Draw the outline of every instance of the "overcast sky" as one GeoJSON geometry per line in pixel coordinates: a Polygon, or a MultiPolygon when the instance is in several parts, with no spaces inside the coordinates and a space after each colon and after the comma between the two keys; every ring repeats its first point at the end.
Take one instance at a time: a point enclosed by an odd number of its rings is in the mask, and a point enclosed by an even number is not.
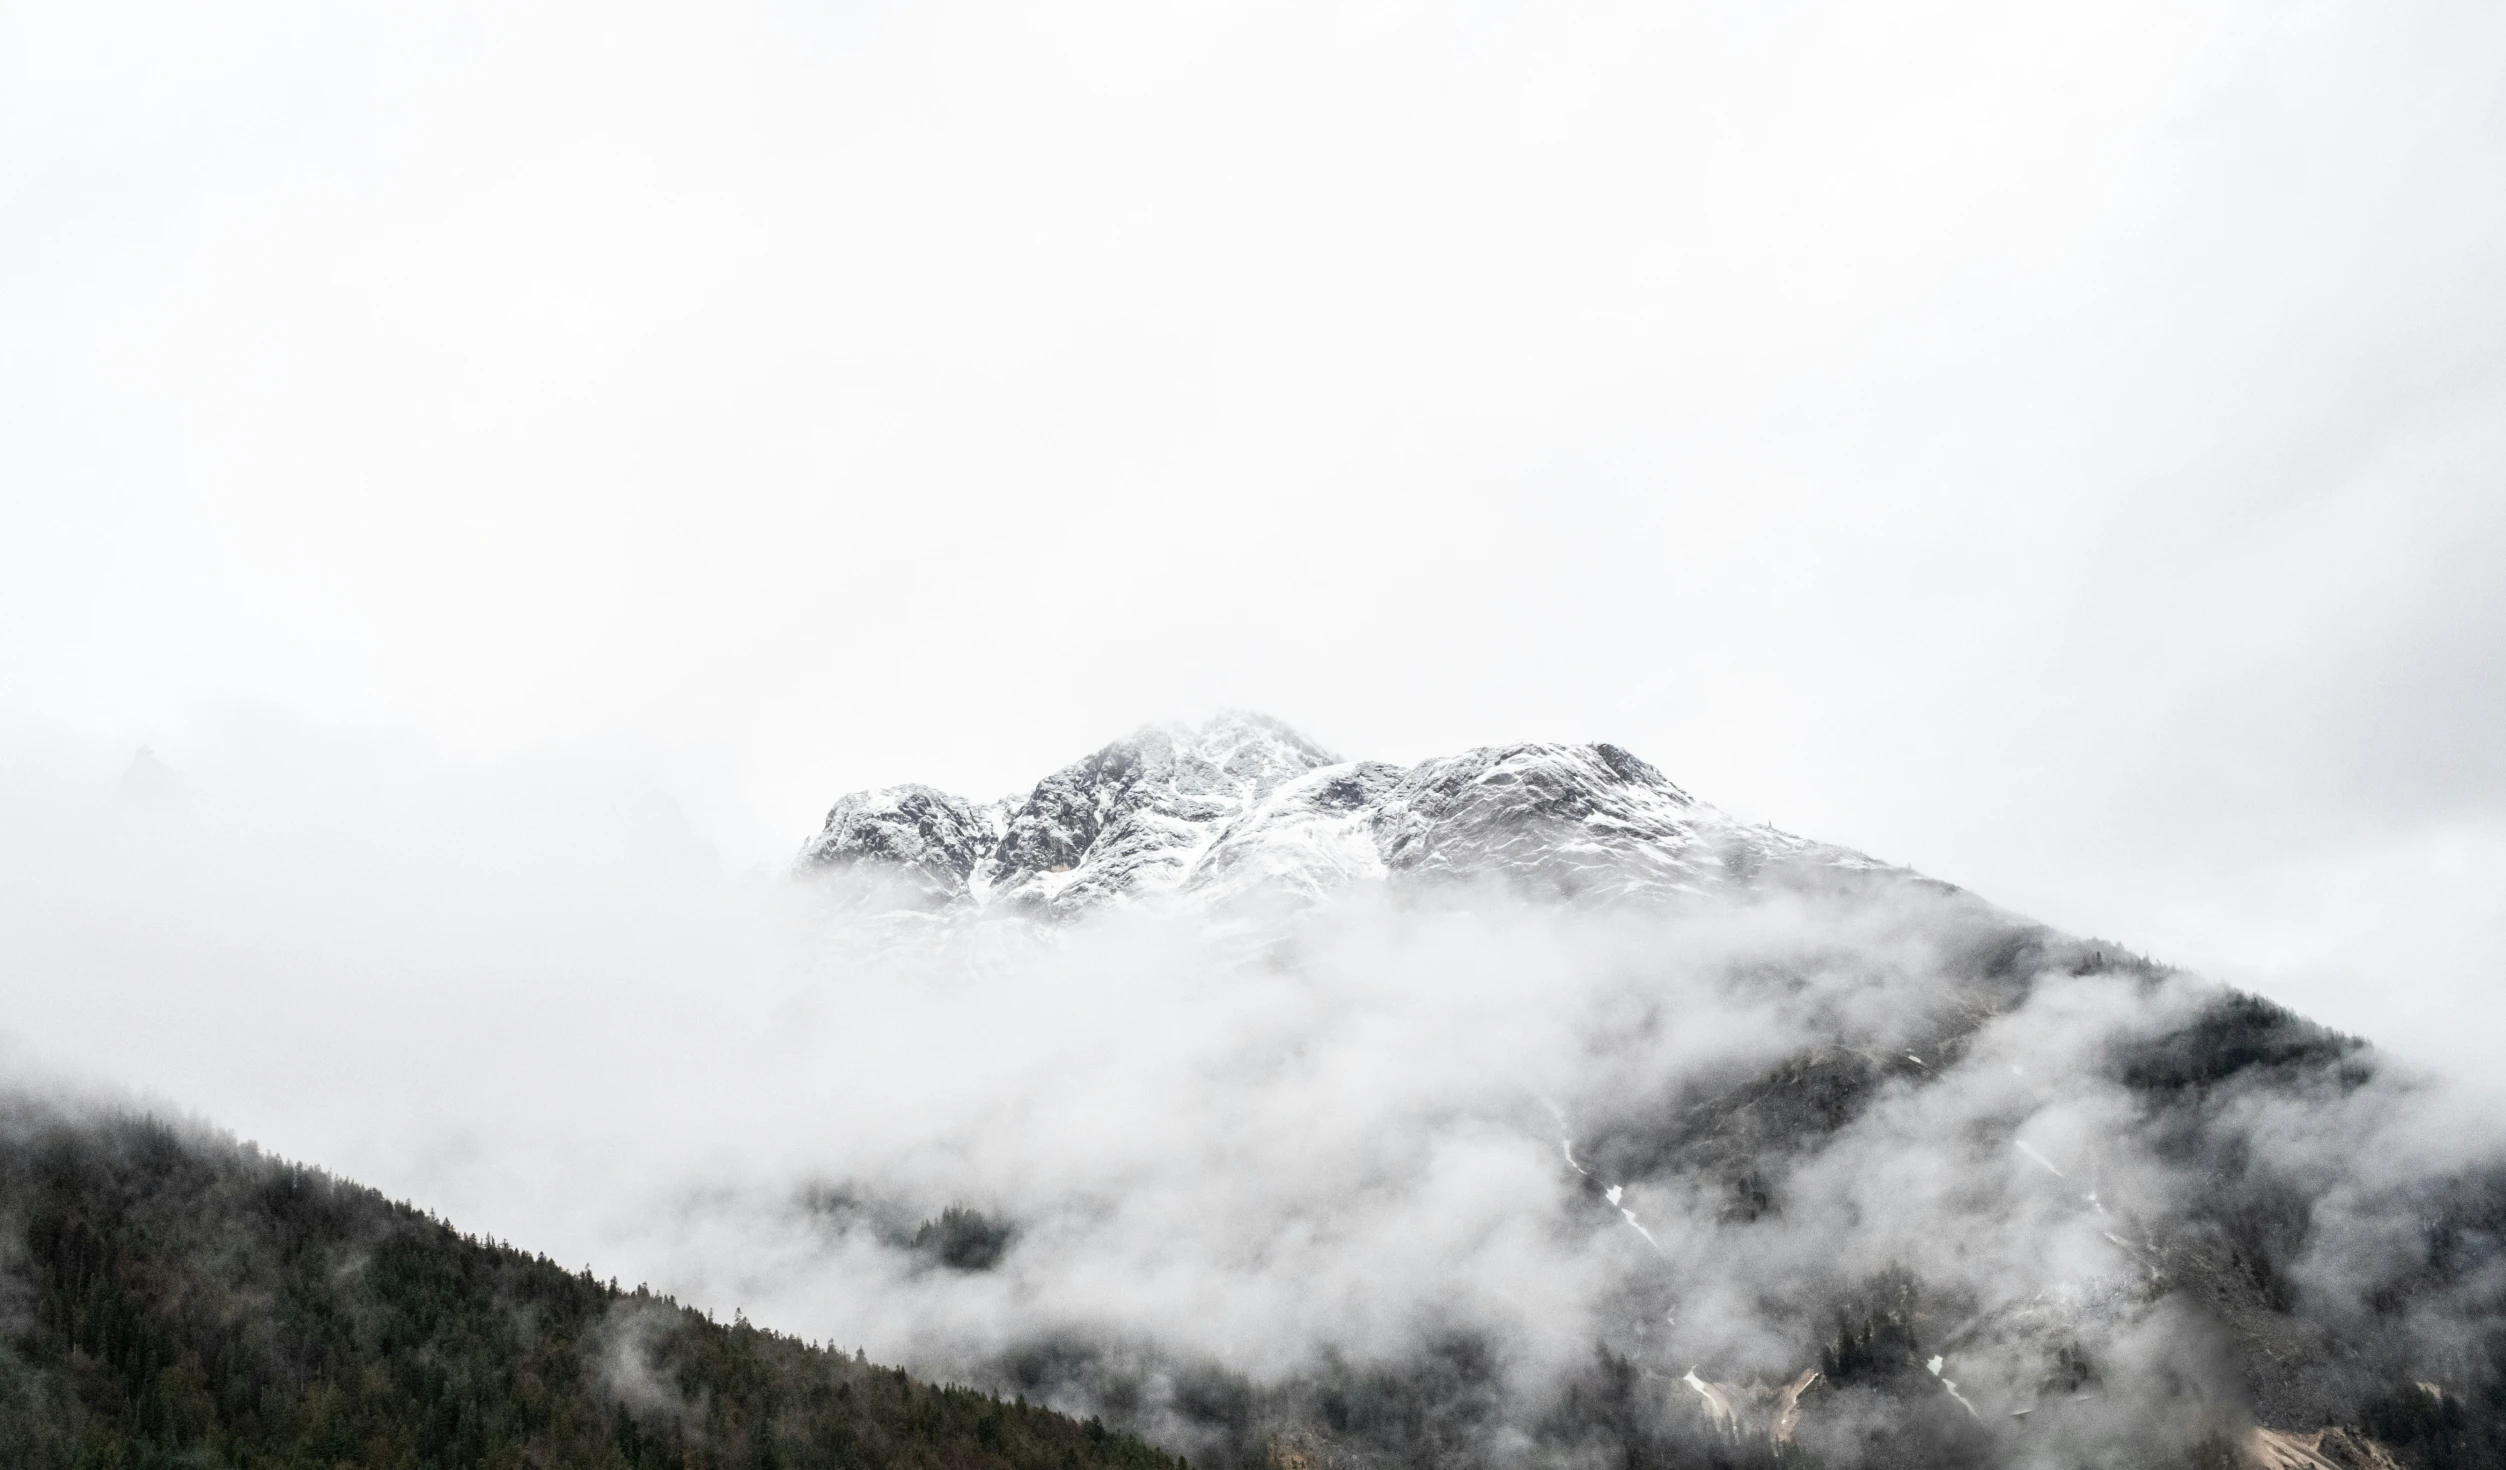
{"type": "Polygon", "coordinates": [[[0,2],[0,718],[119,762],[145,743],[177,770],[256,721],[355,731],[459,762],[597,762],[667,794],[734,868],[782,860],[841,791],[907,779],[995,796],[1144,721],[1236,704],[1274,712],[1344,753],[1404,760],[1510,738],[1613,739],[1739,813],[1912,864],[2032,914],[2220,973],[2467,1072],[2506,1010],[2506,10],[2489,3],[1471,5],[441,4],[143,5],[0,2]]]}

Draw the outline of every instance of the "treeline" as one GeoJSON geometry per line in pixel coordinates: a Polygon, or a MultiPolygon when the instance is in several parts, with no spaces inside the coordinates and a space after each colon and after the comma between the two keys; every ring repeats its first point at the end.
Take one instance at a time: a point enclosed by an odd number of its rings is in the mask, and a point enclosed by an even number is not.
{"type": "Polygon", "coordinates": [[[671,1301],[459,1232],[375,1192],[161,1120],[117,1114],[75,1116],[21,1099],[0,1103],[0,1464],[15,1470],[300,1470],[819,1470],[1185,1470],[1182,1462],[1135,1439],[1016,1400],[931,1384],[738,1321],[723,1325],[671,1301]]]}

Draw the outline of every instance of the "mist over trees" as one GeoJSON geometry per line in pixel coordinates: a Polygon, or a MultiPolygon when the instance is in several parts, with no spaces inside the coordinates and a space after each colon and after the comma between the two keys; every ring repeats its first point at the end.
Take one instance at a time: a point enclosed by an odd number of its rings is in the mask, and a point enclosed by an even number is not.
{"type": "Polygon", "coordinates": [[[897,1466],[925,1470],[1176,1470],[1176,1460],[1131,1438],[1015,1400],[928,1382],[734,1319],[728,1325],[641,1289],[628,1291],[510,1246],[476,1239],[371,1191],[191,1128],[128,1112],[65,1112],[21,1096],[0,1101],[0,1211],[7,1322],[0,1336],[0,1447],[13,1470],[145,1470],[205,1467],[400,1470],[542,1466],[659,1470],[897,1466]]]}

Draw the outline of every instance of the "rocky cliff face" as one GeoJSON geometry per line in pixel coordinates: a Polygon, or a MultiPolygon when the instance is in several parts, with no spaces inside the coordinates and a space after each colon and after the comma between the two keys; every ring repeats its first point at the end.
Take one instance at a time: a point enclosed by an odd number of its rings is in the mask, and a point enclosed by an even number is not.
{"type": "Polygon", "coordinates": [[[1625,899],[1891,869],[1863,855],[1738,820],[1692,797],[1651,766],[1616,746],[1525,743],[1474,750],[1409,767],[1343,759],[1275,720],[1229,713],[1196,727],[1150,726],[1047,776],[1025,797],[987,807],[919,785],[846,795],[802,853],[802,868],[875,880],[886,901],[901,907],[996,909],[1067,918],[1113,902],[1167,894],[1212,905],[1268,897],[1316,897],[1361,882],[1499,882],[1542,897],[1625,899]]]}
{"type": "Polygon", "coordinates": [[[970,875],[966,896],[978,902],[1069,915],[1123,897],[1171,891],[1190,882],[1207,851],[1237,822],[1293,779],[1338,763],[1338,758],[1280,723],[1253,715],[1227,715],[1197,727],[1152,727],[1115,742],[1042,780],[1008,817],[1003,838],[970,875]]]}
{"type": "Polygon", "coordinates": [[[888,900],[905,907],[940,907],[965,895],[976,868],[1001,844],[1006,818],[1005,803],[980,806],[927,786],[910,784],[848,794],[832,808],[821,831],[803,848],[803,866],[856,872],[877,879],[888,900]]]}

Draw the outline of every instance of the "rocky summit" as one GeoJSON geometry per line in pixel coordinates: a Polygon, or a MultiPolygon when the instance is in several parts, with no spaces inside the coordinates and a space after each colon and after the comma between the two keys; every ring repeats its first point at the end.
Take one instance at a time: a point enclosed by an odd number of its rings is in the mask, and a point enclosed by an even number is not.
{"type": "Polygon", "coordinates": [[[1644,761],[1612,744],[1521,743],[1479,748],[1410,766],[1342,758],[1275,719],[1231,712],[1197,725],[1148,726],[1045,777],[1028,794],[983,804],[917,784],[856,792],[839,799],[800,856],[804,871],[859,877],[886,903],[905,909],[992,909],[1068,918],[1119,900],[1163,895],[1215,905],[1262,897],[1317,897],[1361,882],[1496,881],[1542,897],[1618,899],[1897,871],[1862,854],[1737,819],[1692,796],[1644,761]]]}

